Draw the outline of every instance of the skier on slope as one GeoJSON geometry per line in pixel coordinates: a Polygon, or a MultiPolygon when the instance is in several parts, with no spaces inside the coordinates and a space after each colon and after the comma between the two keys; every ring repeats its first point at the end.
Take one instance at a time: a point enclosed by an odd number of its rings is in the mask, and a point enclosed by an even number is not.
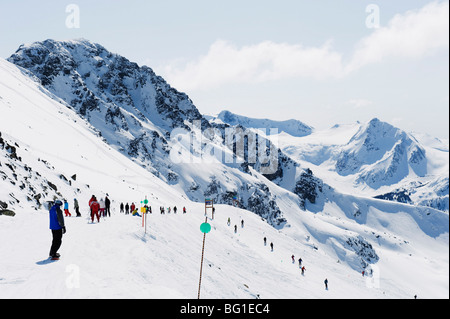
{"type": "Polygon", "coordinates": [[[71,215],[69,211],[69,205],[66,199],[64,199],[64,209],[65,217],[69,217],[67,216],[71,217],[71,215]]]}
{"type": "Polygon", "coordinates": [[[273,251],[273,242],[270,243],[271,251],[273,251]]]}
{"type": "Polygon", "coordinates": [[[96,201],[95,196],[96,195],[92,195],[88,203],[88,204],[90,208],[90,215],[92,218],[92,213],[91,204],[95,199],[96,201]]]}
{"type": "Polygon", "coordinates": [[[108,197],[107,195],[105,198],[105,218],[106,216],[110,217],[110,208],[111,202],[108,197]]]}
{"type": "Polygon", "coordinates": [[[79,210],[79,204],[76,198],[74,198],[74,206],[77,216],[77,217],[81,217],[81,214],[79,210]]]}
{"type": "Polygon", "coordinates": [[[99,214],[101,217],[105,217],[105,202],[103,198],[101,198],[99,202],[100,207],[99,214]]]}
{"type": "Polygon", "coordinates": [[[328,281],[327,277],[324,281],[326,291],[327,289],[328,291],[328,281]]]}
{"type": "Polygon", "coordinates": [[[293,255],[291,256],[292,260],[293,265],[295,262],[295,256],[293,255]]]}
{"type": "Polygon", "coordinates": [[[303,276],[306,269],[304,266],[301,268],[301,272],[303,276]]]}
{"type": "Polygon", "coordinates": [[[95,196],[93,196],[93,198],[90,202],[91,214],[91,218],[92,224],[94,221],[94,216],[98,217],[97,218],[97,221],[100,222],[99,209],[100,211],[100,205],[97,200],[95,196]]]}
{"type": "Polygon", "coordinates": [[[57,253],[62,243],[62,237],[66,231],[63,214],[61,209],[62,203],[60,200],[56,200],[54,204],[51,208],[49,212],[50,226],[52,233],[52,244],[50,250],[49,256],[50,256],[52,260],[57,260],[61,255],[57,253]]]}

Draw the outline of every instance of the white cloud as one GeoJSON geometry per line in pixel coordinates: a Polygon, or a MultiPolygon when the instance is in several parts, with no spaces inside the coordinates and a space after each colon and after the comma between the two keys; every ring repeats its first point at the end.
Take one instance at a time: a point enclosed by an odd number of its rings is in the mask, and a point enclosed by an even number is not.
{"type": "Polygon", "coordinates": [[[276,43],[268,41],[253,45],[244,46],[240,48],[225,40],[218,40],[211,45],[207,54],[193,61],[182,63],[178,61],[165,66],[162,70],[164,76],[171,83],[183,90],[206,89],[230,83],[255,83],[273,80],[301,77],[316,79],[338,78],[349,74],[367,65],[380,62],[388,58],[397,57],[420,58],[441,48],[449,48],[449,7],[448,2],[433,2],[418,10],[408,12],[394,16],[386,27],[377,28],[368,36],[360,40],[357,44],[351,58],[347,64],[343,63],[343,54],[332,49],[331,40],[320,47],[308,47],[298,44],[276,43]]]}
{"type": "Polygon", "coordinates": [[[342,73],[341,55],[332,51],[329,42],[321,47],[306,48],[300,45],[292,45],[267,41],[254,45],[246,46],[239,48],[224,40],[219,40],[212,44],[207,54],[194,61],[188,63],[180,69],[174,65],[170,65],[165,68],[165,75],[170,81],[186,89],[215,87],[224,83],[260,82],[285,78],[301,76],[316,78],[323,78],[333,76],[337,76],[342,73]]]}
{"type": "Polygon", "coordinates": [[[448,2],[432,2],[419,10],[409,11],[402,15],[398,14],[391,19],[387,26],[376,29],[373,33],[359,42],[351,61],[346,67],[346,72],[351,72],[360,68],[368,64],[379,62],[388,57],[419,58],[432,53],[438,49],[449,47],[449,6],[448,2]]]}

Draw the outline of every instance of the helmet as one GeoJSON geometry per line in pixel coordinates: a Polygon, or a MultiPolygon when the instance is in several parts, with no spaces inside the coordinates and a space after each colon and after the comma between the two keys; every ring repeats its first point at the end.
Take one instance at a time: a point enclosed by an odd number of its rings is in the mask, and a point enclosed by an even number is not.
{"type": "Polygon", "coordinates": [[[62,205],[63,203],[62,204],[61,200],[56,200],[55,203],[57,205],[62,205]]]}

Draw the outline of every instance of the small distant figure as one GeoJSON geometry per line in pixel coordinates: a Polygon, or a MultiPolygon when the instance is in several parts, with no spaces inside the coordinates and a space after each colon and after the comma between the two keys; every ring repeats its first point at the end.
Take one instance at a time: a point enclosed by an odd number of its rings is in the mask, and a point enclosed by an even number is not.
{"type": "Polygon", "coordinates": [[[177,212],[177,208],[175,205],[173,209],[174,213],[175,215],[177,212]]]}
{"type": "Polygon", "coordinates": [[[301,273],[303,276],[306,269],[304,266],[301,268],[301,273]]]}
{"type": "Polygon", "coordinates": [[[106,208],[104,199],[102,197],[99,202],[100,208],[99,213],[100,217],[105,217],[105,208],[106,208]]]}
{"type": "Polygon", "coordinates": [[[291,256],[292,260],[293,265],[295,262],[295,256],[293,255],[291,256]]]}
{"type": "Polygon", "coordinates": [[[270,243],[271,251],[273,251],[273,242],[270,243]]]}
{"type": "Polygon", "coordinates": [[[120,213],[124,213],[124,206],[123,201],[120,205],[120,213]]]}
{"type": "Polygon", "coordinates": [[[81,214],[79,210],[79,204],[76,198],[74,198],[74,207],[76,212],[76,216],[79,217],[81,217],[81,214]]]}
{"type": "Polygon", "coordinates": [[[328,281],[327,277],[324,281],[326,291],[327,289],[328,291],[328,281]]]}
{"type": "Polygon", "coordinates": [[[98,224],[100,221],[99,211],[100,209],[100,205],[97,201],[96,197],[94,196],[93,195],[90,201],[91,216],[91,220],[92,224],[94,221],[94,217],[97,217],[98,224]]]}
{"type": "Polygon", "coordinates": [[[183,208],[183,214],[187,213],[186,212],[186,208],[184,206],[183,208]]]}
{"type": "Polygon", "coordinates": [[[69,205],[67,201],[67,200],[64,199],[64,209],[65,217],[69,217],[67,216],[71,217],[71,213],[69,211],[69,205]]]}
{"type": "Polygon", "coordinates": [[[244,228],[244,220],[241,220],[241,228],[244,228]]]}
{"type": "Polygon", "coordinates": [[[228,217],[227,224],[229,227],[231,223],[230,217],[228,217]]]}
{"type": "Polygon", "coordinates": [[[108,197],[107,195],[105,198],[105,218],[106,216],[110,217],[111,216],[110,212],[110,208],[111,202],[108,197]]]}
{"type": "Polygon", "coordinates": [[[301,268],[302,260],[300,257],[298,260],[299,264],[300,269],[301,268]]]}
{"type": "Polygon", "coordinates": [[[237,233],[237,225],[235,225],[234,228],[234,232],[237,233]]]}
{"type": "Polygon", "coordinates": [[[265,247],[267,243],[266,242],[267,240],[265,236],[263,240],[264,240],[264,245],[265,247]]]}

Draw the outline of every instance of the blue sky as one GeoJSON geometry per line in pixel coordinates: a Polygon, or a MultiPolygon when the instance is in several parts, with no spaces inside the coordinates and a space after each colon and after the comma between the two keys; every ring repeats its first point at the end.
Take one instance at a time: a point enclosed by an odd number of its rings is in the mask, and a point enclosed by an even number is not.
{"type": "Polygon", "coordinates": [[[109,50],[122,55],[141,65],[148,65],[176,88],[187,93],[202,113],[217,113],[224,109],[246,116],[281,120],[295,118],[318,129],[328,128],[338,123],[364,122],[376,117],[406,130],[427,133],[440,138],[449,138],[449,51],[448,44],[449,28],[448,1],[397,0],[367,1],[342,0],[338,1],[233,1],[140,1],[134,0],[98,1],[16,1],[0,0],[0,57],[7,58],[22,44],[50,38],[60,40],[82,37],[101,44],[109,50]],[[79,28],[68,28],[67,19],[73,12],[65,12],[69,4],[75,4],[79,10],[79,28]]]}

